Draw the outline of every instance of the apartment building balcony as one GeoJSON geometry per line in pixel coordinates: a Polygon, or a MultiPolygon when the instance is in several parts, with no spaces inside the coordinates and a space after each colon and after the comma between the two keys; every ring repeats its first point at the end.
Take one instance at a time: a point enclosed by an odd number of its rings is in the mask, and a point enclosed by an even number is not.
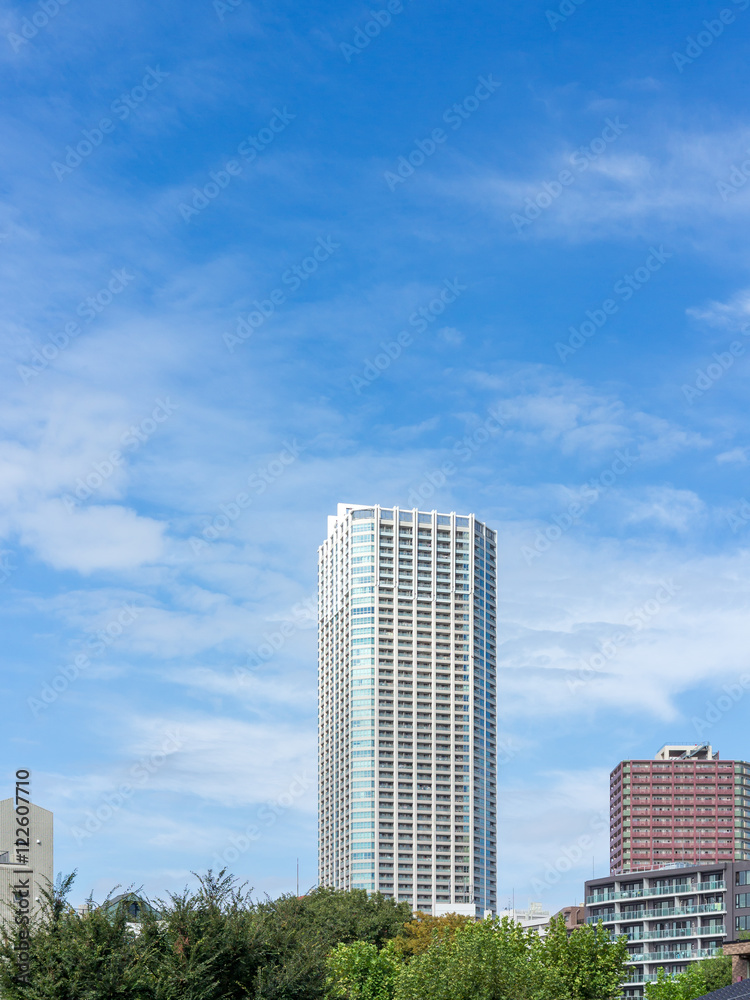
{"type": "Polygon", "coordinates": [[[586,905],[589,906],[616,900],[635,898],[646,898],[650,896],[669,895],[687,895],[698,892],[722,891],[726,889],[726,881],[714,881],[712,882],[700,882],[669,886],[644,887],[633,890],[620,890],[586,897],[586,905]]]}
{"type": "MultiPolygon", "coordinates": [[[[624,934],[629,941],[641,941],[663,939],[694,938],[726,935],[726,928],[724,924],[701,927],[678,928],[666,930],[639,930],[624,934]]],[[[613,939],[619,935],[612,934],[613,939]]]]}
{"type": "Polygon", "coordinates": [[[645,909],[627,913],[613,913],[604,915],[587,917],[587,924],[597,924],[600,920],[604,923],[619,923],[647,919],[654,919],[677,916],[686,916],[697,913],[726,912],[726,902],[721,903],[697,904],[681,907],[672,907],[660,909],[645,909]]]}
{"type": "Polygon", "coordinates": [[[714,957],[723,953],[721,948],[714,949],[689,949],[670,951],[663,951],[647,952],[630,955],[626,961],[629,964],[638,964],[655,962],[689,960],[694,960],[714,957]]]}

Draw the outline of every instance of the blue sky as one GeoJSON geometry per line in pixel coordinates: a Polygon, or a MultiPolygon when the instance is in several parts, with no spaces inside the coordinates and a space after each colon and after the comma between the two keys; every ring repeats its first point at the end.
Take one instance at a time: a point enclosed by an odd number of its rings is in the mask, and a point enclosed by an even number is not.
{"type": "Polygon", "coordinates": [[[750,147],[745,77],[749,2],[578,3],[377,4],[121,3],[45,0],[0,8],[0,64],[3,80],[0,252],[3,304],[0,480],[2,769],[7,790],[16,767],[33,769],[35,799],[56,812],[56,870],[79,869],[78,899],[134,882],[153,893],[182,887],[194,871],[226,862],[261,894],[293,890],[297,856],[303,889],[316,881],[316,647],[314,613],[317,548],[337,501],[407,505],[475,512],[499,531],[500,659],[500,901],[537,899],[554,909],[581,899],[583,878],[607,872],[608,772],[624,756],[652,756],[665,741],[709,738],[725,757],[749,757],[746,694],[750,531],[748,418],[750,147]]]}

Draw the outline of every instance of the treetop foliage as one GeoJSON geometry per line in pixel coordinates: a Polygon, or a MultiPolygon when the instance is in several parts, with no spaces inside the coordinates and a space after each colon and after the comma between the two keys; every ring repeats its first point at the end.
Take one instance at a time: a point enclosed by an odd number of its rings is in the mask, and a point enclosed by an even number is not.
{"type": "Polygon", "coordinates": [[[537,1000],[616,1000],[624,973],[625,943],[610,941],[601,928],[585,927],[568,937],[562,920],[554,923],[546,940],[506,919],[475,921],[454,914],[439,918],[412,912],[408,905],[378,894],[319,888],[300,898],[290,894],[276,899],[254,900],[248,887],[223,870],[196,876],[198,886],[152,901],[131,890],[77,912],[67,903],[75,875],[60,879],[45,895],[42,915],[26,928],[6,919],[0,928],[0,995],[6,1000],[321,1000],[537,1000]],[[30,948],[28,981],[18,977],[17,948],[22,933],[30,948]]]}

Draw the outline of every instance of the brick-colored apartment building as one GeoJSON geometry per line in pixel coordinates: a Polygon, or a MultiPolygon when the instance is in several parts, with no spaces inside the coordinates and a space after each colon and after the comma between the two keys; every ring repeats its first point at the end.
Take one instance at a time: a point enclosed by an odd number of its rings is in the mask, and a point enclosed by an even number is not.
{"type": "Polygon", "coordinates": [[[610,870],[612,874],[651,869],[672,863],[707,864],[750,860],[750,763],[745,761],[721,760],[709,744],[666,744],[653,759],[634,759],[620,762],[610,775],[610,870]]]}

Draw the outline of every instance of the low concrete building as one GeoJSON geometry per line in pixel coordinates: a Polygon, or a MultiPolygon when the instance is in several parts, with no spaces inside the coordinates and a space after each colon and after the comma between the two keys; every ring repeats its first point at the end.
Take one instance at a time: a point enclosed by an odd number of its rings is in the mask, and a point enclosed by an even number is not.
{"type": "Polygon", "coordinates": [[[53,813],[27,800],[22,794],[17,798],[10,798],[0,801],[0,919],[12,919],[21,914],[27,914],[30,918],[40,911],[43,890],[51,887],[53,879],[53,813]]]}
{"type": "Polygon", "coordinates": [[[543,909],[543,904],[540,902],[530,902],[527,909],[509,908],[498,913],[498,918],[508,918],[514,922],[520,924],[525,929],[534,929],[541,933],[545,932],[550,920],[550,914],[548,910],[543,909]]]}
{"type": "Polygon", "coordinates": [[[566,929],[569,934],[577,928],[585,925],[585,906],[574,905],[565,907],[560,910],[551,917],[550,923],[558,917],[564,916],[566,929]]]}

